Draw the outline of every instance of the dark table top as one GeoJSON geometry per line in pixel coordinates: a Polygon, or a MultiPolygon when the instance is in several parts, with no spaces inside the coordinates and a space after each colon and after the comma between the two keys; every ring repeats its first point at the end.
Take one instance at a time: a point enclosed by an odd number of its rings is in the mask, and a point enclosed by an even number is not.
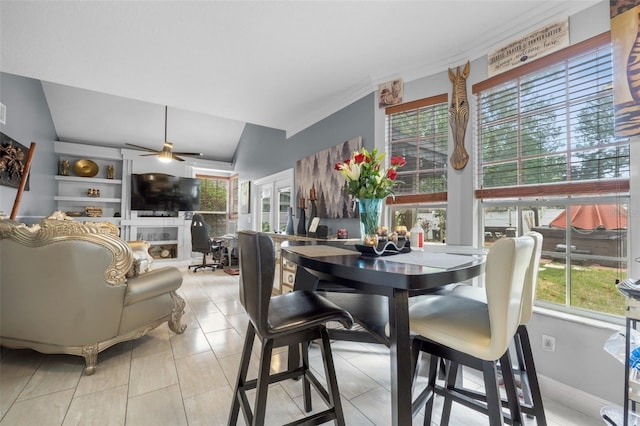
{"type": "MultiPolygon", "coordinates": [[[[427,293],[445,284],[463,281],[481,274],[484,268],[485,256],[478,254],[446,253],[441,246],[435,251],[427,248],[423,251],[415,251],[387,256],[366,256],[357,251],[353,242],[329,241],[288,241],[281,246],[282,256],[288,260],[310,271],[320,278],[329,281],[339,280],[342,284],[379,294],[392,295],[394,290],[407,290],[412,295],[427,293]]],[[[460,252],[452,247],[451,251],[460,252]]]]}

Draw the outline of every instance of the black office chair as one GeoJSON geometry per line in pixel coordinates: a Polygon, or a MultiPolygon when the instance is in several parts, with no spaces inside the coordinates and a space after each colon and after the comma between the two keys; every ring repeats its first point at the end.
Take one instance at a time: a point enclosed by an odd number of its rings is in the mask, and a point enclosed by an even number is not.
{"type": "Polygon", "coordinates": [[[311,291],[301,290],[271,297],[275,270],[275,248],[272,240],[267,234],[241,230],[238,234],[238,246],[240,273],[240,299],[249,317],[249,321],[231,408],[228,425],[236,425],[241,407],[246,425],[264,425],[268,386],[279,381],[302,377],[305,412],[311,411],[310,383],[330,408],[306,417],[290,424],[319,424],[332,420],[339,425],[345,425],[328,333],[324,323],[338,320],[347,330],[354,322],[349,313],[311,291]],[[272,352],[274,348],[291,345],[301,347],[302,365],[295,365],[280,373],[270,375],[272,352]],[[321,339],[320,347],[323,358],[327,387],[323,386],[309,368],[308,345],[314,339],[321,339]],[[261,343],[258,379],[246,380],[256,334],[261,343]],[[252,412],[247,395],[247,390],[256,389],[254,408],[252,412]]]}
{"type": "Polygon", "coordinates": [[[221,247],[219,243],[212,240],[209,235],[209,226],[204,220],[202,214],[194,214],[191,223],[191,233],[192,251],[203,253],[202,264],[192,265],[188,267],[189,271],[192,267],[195,274],[200,269],[210,268],[215,271],[217,267],[221,266],[220,260],[221,247]],[[213,260],[211,263],[207,263],[207,255],[212,254],[213,260]],[[216,254],[218,254],[217,259],[216,258],[216,254]]]}

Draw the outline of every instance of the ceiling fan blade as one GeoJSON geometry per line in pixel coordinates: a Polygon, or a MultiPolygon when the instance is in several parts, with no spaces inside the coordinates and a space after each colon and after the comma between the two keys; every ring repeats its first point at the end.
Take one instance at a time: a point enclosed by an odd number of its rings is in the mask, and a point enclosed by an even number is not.
{"type": "Polygon", "coordinates": [[[129,143],[125,143],[125,145],[140,149],[152,152],[157,152],[157,150],[156,150],[142,146],[137,145],[129,143]]]}
{"type": "Polygon", "coordinates": [[[175,152],[173,153],[177,155],[190,156],[203,156],[203,154],[201,153],[197,153],[179,152],[175,152]]]}
{"type": "Polygon", "coordinates": [[[140,154],[140,156],[156,156],[157,154],[157,152],[153,152],[155,153],[144,154],[140,154]]]}
{"type": "Polygon", "coordinates": [[[172,158],[177,161],[181,161],[181,162],[185,161],[185,160],[177,155],[175,154],[177,153],[172,153],[172,158]]]}

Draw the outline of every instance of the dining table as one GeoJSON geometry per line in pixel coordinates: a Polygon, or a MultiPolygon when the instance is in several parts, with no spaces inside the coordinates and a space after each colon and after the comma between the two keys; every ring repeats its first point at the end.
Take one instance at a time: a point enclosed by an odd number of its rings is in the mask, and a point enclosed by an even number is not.
{"type": "MultiPolygon", "coordinates": [[[[388,324],[388,344],[390,353],[391,405],[391,424],[398,426],[411,425],[414,412],[412,406],[412,367],[409,316],[410,298],[436,291],[447,284],[467,281],[482,274],[486,257],[481,250],[467,249],[456,246],[440,246],[432,248],[427,245],[422,251],[406,249],[396,254],[386,252],[381,255],[371,254],[353,242],[315,240],[311,241],[287,241],[281,245],[281,256],[298,266],[293,290],[318,290],[320,283],[333,283],[357,293],[385,296],[388,301],[388,315],[384,319],[388,324]]],[[[290,362],[297,362],[294,352],[290,350],[290,362]]]]}

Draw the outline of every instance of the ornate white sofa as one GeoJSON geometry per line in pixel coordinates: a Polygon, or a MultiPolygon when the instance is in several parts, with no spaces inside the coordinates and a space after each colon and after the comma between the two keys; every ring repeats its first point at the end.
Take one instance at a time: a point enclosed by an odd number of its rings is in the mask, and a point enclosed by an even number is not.
{"type": "Polygon", "coordinates": [[[180,323],[186,302],[175,293],[182,283],[182,273],[175,267],[166,267],[147,271],[149,259],[146,253],[147,244],[141,241],[131,245],[118,237],[118,228],[110,223],[80,223],[57,212],[53,216],[29,227],[11,220],[0,220],[0,345],[11,348],[30,348],[43,353],[62,353],[84,356],[86,363],[85,374],[94,374],[96,367],[98,353],[119,342],[134,339],[144,335],[167,320],[170,330],[182,334],[187,326],[180,323]]]}

